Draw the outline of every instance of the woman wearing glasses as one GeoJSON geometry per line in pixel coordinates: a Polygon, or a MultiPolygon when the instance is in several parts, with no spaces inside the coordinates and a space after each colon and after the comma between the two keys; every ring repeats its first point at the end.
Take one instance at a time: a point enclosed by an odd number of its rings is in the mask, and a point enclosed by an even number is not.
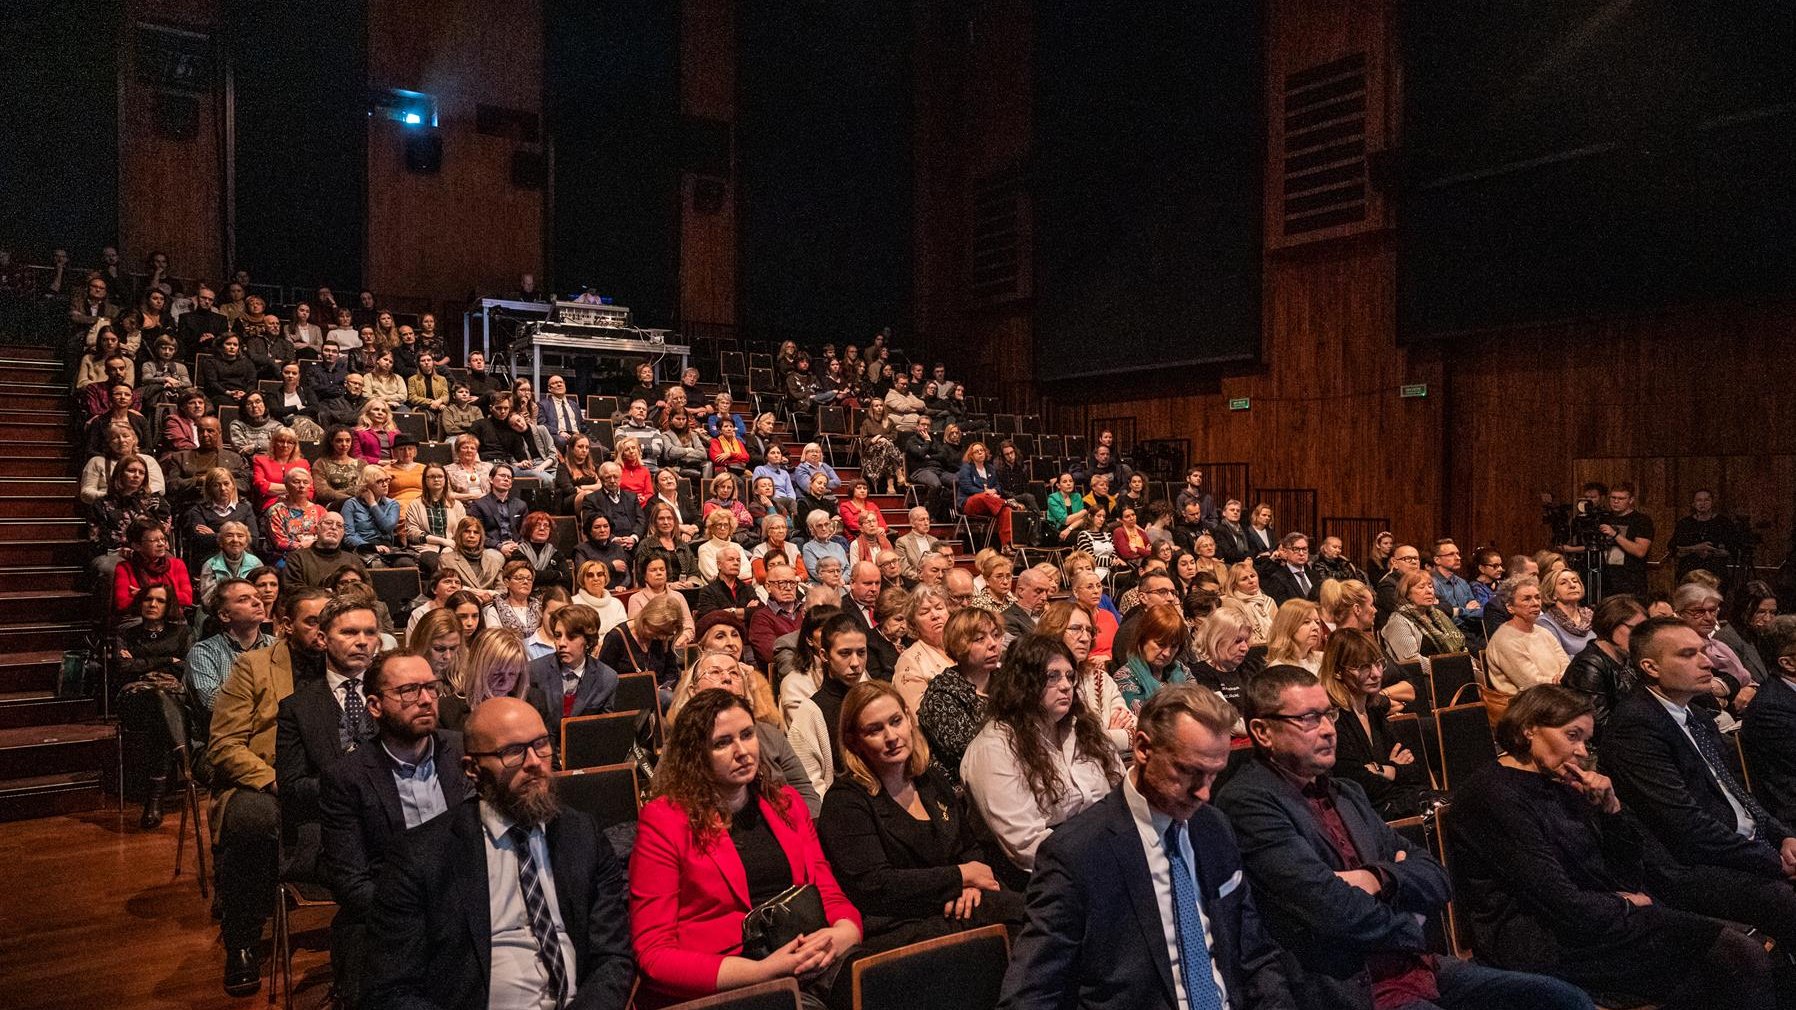
{"type": "Polygon", "coordinates": [[[968,795],[1016,871],[1031,872],[1037,850],[1055,826],[1105,797],[1122,777],[1114,747],[1097,718],[1086,710],[1078,692],[1075,660],[1060,639],[1031,634],[1016,641],[992,681],[986,721],[959,764],[968,795]]]}
{"type": "Polygon", "coordinates": [[[1421,814],[1429,786],[1427,771],[1414,754],[1397,742],[1388,727],[1389,701],[1380,693],[1383,685],[1384,657],[1378,645],[1367,632],[1346,628],[1333,634],[1324,653],[1318,676],[1336,709],[1337,753],[1333,775],[1360,784],[1381,816],[1388,821],[1421,814]]]}
{"type": "Polygon", "coordinates": [[[637,1005],[660,1006],[782,978],[796,977],[802,989],[819,1002],[846,1003],[830,991],[848,984],[846,953],[861,941],[861,918],[837,884],[802,799],[763,758],[754,713],[741,695],[713,688],[695,693],[672,723],[663,757],[652,782],[655,798],[642,809],[629,868],[633,946],[642,980],[637,1005]],[[796,885],[815,885],[821,897],[826,923],[771,951],[744,949],[743,920],[751,910],[796,885]]]}

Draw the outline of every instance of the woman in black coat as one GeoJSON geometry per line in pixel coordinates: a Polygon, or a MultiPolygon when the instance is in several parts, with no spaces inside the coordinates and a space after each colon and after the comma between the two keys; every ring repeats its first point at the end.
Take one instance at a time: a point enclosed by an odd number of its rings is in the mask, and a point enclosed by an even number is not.
{"type": "Polygon", "coordinates": [[[1456,788],[1450,812],[1443,815],[1457,911],[1469,922],[1478,961],[1491,967],[1552,975],[1582,987],[1605,1006],[1657,1002],[1663,1008],[1768,1008],[1776,1005],[1771,962],[1761,944],[1732,927],[1678,907],[1689,887],[1671,857],[1621,806],[1607,777],[1592,770],[1588,742],[1594,729],[1589,697],[1550,683],[1518,693],[1496,727],[1497,742],[1507,753],[1456,788]]]}
{"type": "Polygon", "coordinates": [[[850,688],[839,713],[845,771],[826,793],[816,829],[843,891],[864,917],[864,944],[872,950],[885,950],[966,929],[997,923],[1016,928],[1024,918],[1022,894],[1000,887],[974,833],[975,820],[963,799],[929,765],[927,744],[900,692],[887,681],[866,681],[850,688]]]}
{"type": "Polygon", "coordinates": [[[1391,703],[1383,695],[1385,660],[1378,644],[1369,633],[1345,627],[1332,633],[1317,675],[1336,708],[1336,761],[1333,776],[1361,784],[1379,815],[1388,821],[1421,815],[1431,789],[1426,768],[1415,754],[1400,745],[1387,726],[1391,703]]]}
{"type": "Polygon", "coordinates": [[[221,404],[238,404],[249,392],[258,388],[256,365],[240,351],[241,341],[235,334],[228,334],[218,342],[219,354],[199,360],[198,385],[214,401],[221,404]]]}

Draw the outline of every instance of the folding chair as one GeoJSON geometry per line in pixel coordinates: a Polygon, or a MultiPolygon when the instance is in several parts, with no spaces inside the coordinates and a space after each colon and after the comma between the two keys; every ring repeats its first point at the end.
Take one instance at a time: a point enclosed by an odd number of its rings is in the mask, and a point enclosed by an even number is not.
{"type": "Polygon", "coordinates": [[[744,378],[748,377],[749,373],[745,355],[739,351],[721,351],[718,358],[720,372],[723,376],[744,378]]]}
{"type": "Polygon", "coordinates": [[[655,675],[651,673],[620,674],[618,686],[614,695],[614,707],[620,710],[638,710],[659,712],[659,693],[655,675]]]}
{"type": "Polygon", "coordinates": [[[1466,685],[1478,683],[1477,677],[1471,655],[1465,652],[1431,655],[1426,665],[1433,688],[1433,698],[1454,698],[1466,685]]]}
{"type": "Polygon", "coordinates": [[[446,465],[452,461],[454,452],[452,443],[448,441],[420,442],[417,458],[420,463],[435,463],[441,465],[446,465]]]}
{"type": "Polygon", "coordinates": [[[593,818],[601,830],[637,819],[639,793],[635,764],[626,762],[610,765],[556,772],[552,774],[552,784],[558,796],[566,806],[584,812],[593,818]]]}
{"type": "Polygon", "coordinates": [[[769,368],[750,368],[747,375],[747,388],[750,392],[770,394],[780,392],[775,384],[775,377],[773,371],[769,368]]]}
{"type": "Polygon", "coordinates": [[[277,885],[277,898],[274,911],[271,936],[272,955],[269,961],[269,992],[267,1002],[272,1006],[280,998],[286,1010],[293,1010],[292,935],[291,913],[296,911],[335,909],[336,903],[323,885],[306,882],[284,881],[277,885]]]}
{"type": "Polygon", "coordinates": [[[404,413],[394,413],[393,418],[400,432],[409,436],[419,443],[424,442],[428,436],[428,414],[422,411],[415,411],[404,413]]]}
{"type": "Polygon", "coordinates": [[[1387,727],[1397,741],[1423,763],[1431,782],[1439,789],[1439,784],[1424,738],[1422,723],[1420,716],[1412,712],[1406,712],[1389,716],[1386,720],[1387,727]]]}
{"type": "Polygon", "coordinates": [[[561,764],[564,769],[591,768],[625,762],[637,740],[637,727],[641,711],[631,710],[588,716],[575,716],[561,720],[561,764]]]}
{"type": "Polygon", "coordinates": [[[193,831],[196,866],[196,878],[202,897],[210,898],[210,875],[207,863],[207,839],[209,834],[206,822],[205,808],[200,799],[198,786],[191,773],[191,758],[187,741],[189,728],[186,712],[180,703],[171,697],[165,695],[162,699],[162,712],[173,747],[174,787],[180,797],[181,803],[173,876],[177,878],[183,873],[183,860],[190,817],[193,831]]]}
{"type": "Polygon", "coordinates": [[[850,967],[854,1010],[991,1010],[996,1007],[1009,959],[1008,936],[1003,926],[994,925],[913,944],[863,958],[850,967]]]}
{"type": "Polygon", "coordinates": [[[378,599],[386,603],[390,612],[397,614],[421,593],[420,571],[415,567],[389,568],[369,568],[367,574],[378,599]]]}
{"type": "Polygon", "coordinates": [[[1442,790],[1451,790],[1480,768],[1496,759],[1497,753],[1485,707],[1475,685],[1468,685],[1474,701],[1461,704],[1457,693],[1448,705],[1435,708],[1433,713],[1441,749],[1440,783],[1442,790]]]}

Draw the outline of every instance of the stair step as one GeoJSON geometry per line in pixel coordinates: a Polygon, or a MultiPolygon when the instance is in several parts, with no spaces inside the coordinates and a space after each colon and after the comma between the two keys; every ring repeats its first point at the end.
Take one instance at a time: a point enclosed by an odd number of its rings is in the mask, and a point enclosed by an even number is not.
{"type": "Polygon", "coordinates": [[[0,396],[50,396],[59,398],[63,404],[69,403],[70,391],[65,385],[55,383],[8,381],[0,381],[0,396]]]}
{"type": "MultiPolygon", "coordinates": [[[[85,537],[88,524],[85,520],[71,517],[62,518],[9,517],[0,519],[0,542],[81,540],[85,537]]],[[[1,511],[0,515],[8,515],[1,511]]]]}
{"type": "Polygon", "coordinates": [[[86,565],[68,565],[64,566],[10,566],[0,567],[0,585],[28,585],[44,592],[72,591],[80,586],[86,571],[86,565]]]}
{"type": "Polygon", "coordinates": [[[47,442],[67,444],[70,436],[68,423],[48,420],[40,421],[20,421],[0,418],[0,439],[9,444],[20,442],[47,442]]]}
{"type": "MultiPolygon", "coordinates": [[[[27,622],[48,614],[72,616],[90,613],[93,594],[72,589],[49,589],[38,587],[28,590],[12,590],[0,592],[0,628],[19,622],[27,622]]],[[[16,585],[21,584],[0,578],[0,585],[16,585]]]]}
{"type": "MultiPolygon", "coordinates": [[[[90,629],[90,623],[50,622],[28,622],[0,625],[0,652],[55,652],[59,667],[62,652],[79,647],[83,644],[90,629]]],[[[1,679],[6,671],[0,669],[1,679]]],[[[0,679],[0,687],[4,685],[4,680],[0,679]]]]}
{"type": "Polygon", "coordinates": [[[99,809],[108,803],[102,785],[102,773],[96,770],[0,780],[0,822],[15,821],[65,815],[99,809]]]}
{"type": "MultiPolygon", "coordinates": [[[[6,447],[10,456],[57,460],[65,467],[64,472],[68,472],[76,447],[65,440],[53,442],[14,442],[6,447]]],[[[0,403],[8,402],[4,396],[0,394],[0,403]]]]}
{"type": "Polygon", "coordinates": [[[78,501],[73,495],[0,495],[0,515],[17,518],[63,519],[77,517],[78,501]]]}
{"type": "Polygon", "coordinates": [[[92,553],[92,547],[87,540],[72,539],[45,539],[5,542],[0,542],[0,567],[34,566],[47,566],[58,567],[84,565],[88,562],[92,553]]]}
{"type": "MultiPolygon", "coordinates": [[[[70,460],[18,455],[0,456],[0,477],[37,478],[49,479],[58,478],[68,478],[71,471],[70,460]]],[[[17,443],[22,436],[0,421],[0,441],[5,441],[9,446],[17,443]]],[[[57,426],[53,444],[67,445],[67,433],[57,426]]]]}
{"type": "Polygon", "coordinates": [[[92,698],[57,698],[52,690],[0,693],[0,730],[90,720],[97,716],[98,703],[92,698]]]}
{"type": "Polygon", "coordinates": [[[70,501],[76,501],[79,488],[78,478],[68,475],[68,468],[65,463],[61,472],[48,476],[16,476],[0,472],[0,496],[49,495],[60,496],[70,501]]]}
{"type": "Polygon", "coordinates": [[[0,730],[0,781],[56,774],[96,772],[115,761],[117,729],[113,724],[95,721],[34,726],[0,730]]]}
{"type": "Polygon", "coordinates": [[[62,657],[62,650],[50,651],[29,651],[0,654],[0,691],[9,694],[40,693],[54,693],[59,685],[62,657]]]}
{"type": "Polygon", "coordinates": [[[46,377],[60,375],[63,370],[63,363],[57,360],[25,358],[8,349],[7,353],[0,357],[0,381],[13,382],[44,382],[46,377]]]}
{"type": "Polygon", "coordinates": [[[38,361],[58,361],[57,349],[49,345],[11,342],[0,344],[0,355],[8,359],[38,361]]]}

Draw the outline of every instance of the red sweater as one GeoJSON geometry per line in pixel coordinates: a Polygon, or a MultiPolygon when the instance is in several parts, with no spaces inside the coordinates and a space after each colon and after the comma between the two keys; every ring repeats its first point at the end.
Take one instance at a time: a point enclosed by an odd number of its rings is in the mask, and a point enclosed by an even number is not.
{"type": "Polygon", "coordinates": [[[149,585],[169,586],[178,605],[184,608],[194,604],[192,582],[185,564],[177,557],[170,556],[167,560],[167,569],[159,576],[153,576],[142,570],[136,558],[123,559],[115,569],[113,592],[114,615],[124,615],[129,609],[138,592],[149,585]]]}

